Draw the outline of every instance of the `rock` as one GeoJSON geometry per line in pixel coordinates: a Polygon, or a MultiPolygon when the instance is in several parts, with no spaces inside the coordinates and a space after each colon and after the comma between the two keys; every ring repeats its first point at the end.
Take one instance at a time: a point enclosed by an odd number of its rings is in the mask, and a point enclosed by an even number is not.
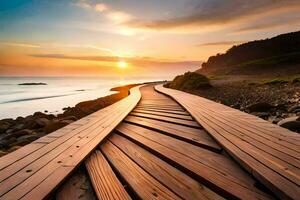
{"type": "Polygon", "coordinates": [[[25,126],[26,128],[31,129],[36,129],[44,127],[48,124],[49,124],[49,120],[46,118],[28,118],[27,120],[26,118],[25,126]]]}
{"type": "Polygon", "coordinates": [[[289,112],[297,113],[295,112],[299,110],[300,110],[300,105],[294,105],[296,106],[292,106],[289,110],[289,112]]]}
{"type": "Polygon", "coordinates": [[[299,132],[300,132],[300,117],[296,116],[294,117],[290,117],[282,120],[278,122],[278,125],[282,127],[286,128],[292,131],[299,132]]]}
{"type": "Polygon", "coordinates": [[[0,143],[0,149],[7,149],[8,148],[10,144],[9,140],[1,140],[0,143]]]}
{"type": "Polygon", "coordinates": [[[7,122],[0,122],[0,133],[5,132],[7,132],[5,131],[11,127],[11,124],[7,122]]]}
{"type": "Polygon", "coordinates": [[[23,130],[18,131],[12,134],[16,137],[19,137],[25,135],[32,135],[34,132],[31,130],[27,129],[23,129],[23,130]]]}
{"type": "Polygon", "coordinates": [[[252,112],[254,113],[250,113],[256,116],[266,120],[266,118],[267,120],[270,115],[269,113],[265,112],[252,112]]]}
{"type": "Polygon", "coordinates": [[[75,121],[78,119],[74,116],[65,116],[67,117],[63,117],[62,120],[68,120],[75,121]]]}
{"type": "Polygon", "coordinates": [[[273,125],[274,124],[278,124],[282,119],[283,118],[276,118],[272,120],[273,125]]]}
{"type": "Polygon", "coordinates": [[[36,125],[37,123],[38,128],[44,127],[48,125],[50,122],[47,118],[39,118],[35,120],[36,125]]]}
{"type": "Polygon", "coordinates": [[[21,143],[28,142],[29,143],[39,138],[38,136],[34,135],[23,135],[25,136],[21,136],[17,138],[17,143],[21,143]]]}
{"type": "Polygon", "coordinates": [[[253,113],[251,112],[266,112],[270,111],[270,110],[273,106],[268,103],[264,102],[260,102],[260,103],[253,104],[247,107],[248,111],[249,109],[249,112],[253,113]]]}
{"type": "Polygon", "coordinates": [[[26,118],[21,117],[17,117],[15,121],[18,123],[20,123],[24,122],[24,119],[26,118]]]}
{"type": "Polygon", "coordinates": [[[73,122],[71,121],[72,122],[65,120],[61,120],[63,121],[55,121],[47,125],[44,129],[44,130],[46,133],[50,133],[67,125],[73,122]]]}
{"type": "Polygon", "coordinates": [[[49,116],[47,114],[40,112],[35,112],[33,115],[34,118],[46,118],[49,116]]]}
{"type": "Polygon", "coordinates": [[[10,124],[14,124],[16,122],[11,118],[8,118],[0,120],[0,122],[5,122],[10,124]]]}
{"type": "Polygon", "coordinates": [[[48,113],[48,110],[44,110],[45,113],[48,113]]]}

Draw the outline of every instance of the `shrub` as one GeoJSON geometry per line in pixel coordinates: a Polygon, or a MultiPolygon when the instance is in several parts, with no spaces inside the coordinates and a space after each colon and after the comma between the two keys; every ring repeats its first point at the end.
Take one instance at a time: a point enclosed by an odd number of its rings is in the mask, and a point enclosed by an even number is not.
{"type": "Polygon", "coordinates": [[[183,90],[187,90],[202,89],[211,87],[209,80],[206,76],[193,72],[188,72],[183,75],[176,76],[174,80],[168,84],[168,87],[175,89],[183,90]]]}

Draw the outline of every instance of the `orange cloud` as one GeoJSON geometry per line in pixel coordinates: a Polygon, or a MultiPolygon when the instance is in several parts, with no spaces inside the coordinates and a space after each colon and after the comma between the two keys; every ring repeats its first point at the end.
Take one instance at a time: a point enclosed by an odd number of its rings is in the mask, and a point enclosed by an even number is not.
{"type": "Polygon", "coordinates": [[[0,43],[1,44],[6,46],[19,47],[34,48],[40,48],[40,45],[33,44],[21,43],[4,42],[2,43],[0,43]]]}

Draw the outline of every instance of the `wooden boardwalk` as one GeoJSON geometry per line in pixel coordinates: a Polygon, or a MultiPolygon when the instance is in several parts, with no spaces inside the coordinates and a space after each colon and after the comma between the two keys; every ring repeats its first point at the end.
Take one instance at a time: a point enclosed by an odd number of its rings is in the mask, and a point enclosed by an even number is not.
{"type": "Polygon", "coordinates": [[[156,92],[152,84],[139,88],[131,89],[131,95],[118,103],[97,112],[70,125],[36,141],[0,159],[0,199],[40,199],[45,198],[54,191],[83,160],[95,192],[99,199],[222,199],[296,199],[300,197],[299,181],[300,139],[299,135],[276,126],[252,116],[205,99],[185,93],[156,86],[156,92]]]}

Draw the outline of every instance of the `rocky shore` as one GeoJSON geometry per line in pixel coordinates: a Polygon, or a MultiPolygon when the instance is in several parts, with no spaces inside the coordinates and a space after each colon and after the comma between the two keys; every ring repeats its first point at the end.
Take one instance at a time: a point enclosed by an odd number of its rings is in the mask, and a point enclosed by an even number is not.
{"type": "Polygon", "coordinates": [[[300,133],[300,83],[297,81],[292,82],[286,81],[277,81],[266,83],[254,83],[243,81],[237,82],[228,82],[215,85],[212,87],[207,89],[185,90],[186,91],[198,95],[243,111],[252,114],[293,131],[300,133]]]}
{"type": "Polygon", "coordinates": [[[111,91],[117,91],[118,93],[103,97],[93,100],[81,102],[74,107],[70,107],[64,108],[64,112],[60,114],[56,115],[51,114],[47,114],[47,111],[43,112],[37,112],[31,115],[24,117],[18,117],[15,119],[4,119],[0,120],[0,157],[17,149],[41,137],[46,135],[71,123],[96,111],[112,104],[120,100],[125,97],[129,95],[129,89],[137,85],[138,84],[133,84],[129,85],[119,87],[113,88],[112,87],[111,91]]]}

